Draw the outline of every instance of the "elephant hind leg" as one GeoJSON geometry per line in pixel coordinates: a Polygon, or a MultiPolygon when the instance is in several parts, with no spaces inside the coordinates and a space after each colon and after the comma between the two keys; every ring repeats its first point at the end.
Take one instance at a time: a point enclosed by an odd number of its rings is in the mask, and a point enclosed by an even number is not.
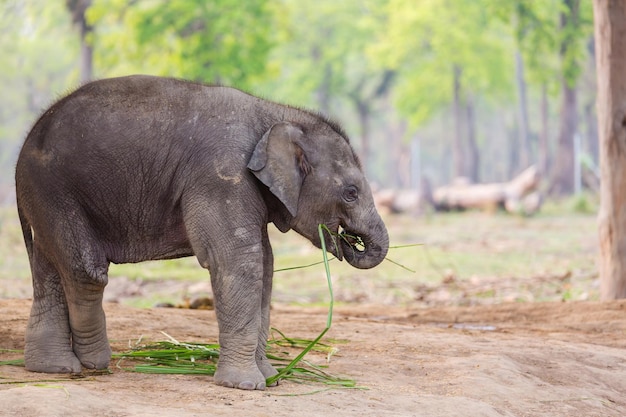
{"type": "MultiPolygon", "coordinates": [[[[56,223],[55,228],[61,231],[41,239],[46,242],[45,248],[51,254],[51,260],[59,273],[62,290],[54,289],[64,295],[66,310],[64,321],[69,328],[71,336],[71,349],[81,364],[87,369],[107,369],[111,356],[111,349],[107,338],[105,314],[102,305],[104,289],[108,281],[108,262],[105,254],[89,229],[87,219],[74,218],[70,221],[56,223]]],[[[45,291],[50,292],[52,288],[48,287],[45,291]]]]}
{"type": "Polygon", "coordinates": [[[107,369],[112,353],[107,336],[105,315],[102,305],[104,289],[108,281],[108,262],[101,260],[97,261],[90,257],[86,259],[86,254],[95,254],[94,250],[84,250],[67,259],[76,259],[80,255],[82,262],[64,269],[62,275],[69,316],[69,324],[72,336],[72,349],[84,367],[91,369],[107,369]]]}
{"type": "Polygon", "coordinates": [[[26,369],[37,372],[56,373],[81,373],[81,363],[72,350],[68,308],[59,273],[38,247],[35,244],[32,262],[33,286],[33,302],[25,336],[25,347],[24,356],[26,369]]]}
{"type": "Polygon", "coordinates": [[[104,286],[80,283],[81,284],[71,283],[75,287],[70,291],[66,291],[69,315],[69,321],[72,337],[72,349],[84,367],[91,369],[107,369],[112,353],[107,336],[105,315],[102,305],[104,286]]]}

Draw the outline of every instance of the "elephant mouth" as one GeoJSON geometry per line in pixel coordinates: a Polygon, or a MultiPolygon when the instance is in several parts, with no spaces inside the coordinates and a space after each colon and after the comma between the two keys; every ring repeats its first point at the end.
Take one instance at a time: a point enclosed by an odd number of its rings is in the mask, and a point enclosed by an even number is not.
{"type": "Polygon", "coordinates": [[[352,227],[348,227],[341,223],[338,229],[338,247],[340,254],[337,255],[338,260],[344,258],[351,265],[360,269],[368,269],[374,267],[384,260],[387,253],[388,245],[388,239],[386,229],[379,230],[375,225],[365,231],[357,232],[352,227]]]}
{"type": "Polygon", "coordinates": [[[347,226],[343,221],[339,221],[332,227],[327,227],[324,234],[324,238],[326,245],[326,250],[334,255],[337,259],[341,261],[345,259],[350,265],[360,269],[366,269],[371,268],[377,265],[385,258],[388,247],[388,240],[386,231],[383,227],[382,232],[376,230],[375,226],[373,232],[356,232],[354,227],[347,226]]]}
{"type": "Polygon", "coordinates": [[[340,254],[337,256],[341,261],[344,256],[348,261],[364,254],[366,250],[366,246],[362,238],[357,234],[341,226],[338,229],[339,242],[338,247],[340,254]]]}

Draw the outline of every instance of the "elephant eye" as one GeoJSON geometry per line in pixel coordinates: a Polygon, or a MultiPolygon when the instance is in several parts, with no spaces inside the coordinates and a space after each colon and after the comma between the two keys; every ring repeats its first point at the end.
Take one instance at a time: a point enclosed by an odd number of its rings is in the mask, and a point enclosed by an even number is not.
{"type": "Polygon", "coordinates": [[[344,188],[342,198],[343,196],[344,201],[349,202],[353,202],[357,200],[358,198],[358,191],[356,187],[354,186],[346,186],[348,187],[344,188]]]}

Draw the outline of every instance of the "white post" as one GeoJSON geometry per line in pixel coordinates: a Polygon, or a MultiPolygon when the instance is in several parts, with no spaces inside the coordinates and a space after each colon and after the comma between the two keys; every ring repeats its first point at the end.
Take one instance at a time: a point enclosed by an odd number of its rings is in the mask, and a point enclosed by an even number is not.
{"type": "Polygon", "coordinates": [[[421,155],[420,142],[419,137],[415,136],[411,143],[411,187],[419,192],[421,187],[421,155]]]}
{"type": "Polygon", "coordinates": [[[575,195],[580,195],[582,187],[581,174],[581,137],[577,132],[574,136],[574,177],[575,195]]]}

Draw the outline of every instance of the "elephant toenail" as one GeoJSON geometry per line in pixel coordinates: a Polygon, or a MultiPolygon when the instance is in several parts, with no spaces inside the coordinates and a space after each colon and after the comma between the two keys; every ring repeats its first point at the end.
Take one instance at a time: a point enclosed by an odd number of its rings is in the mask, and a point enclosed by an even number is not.
{"type": "Polygon", "coordinates": [[[239,389],[248,390],[253,390],[256,388],[256,384],[255,384],[251,381],[242,381],[238,386],[239,389]]]}

